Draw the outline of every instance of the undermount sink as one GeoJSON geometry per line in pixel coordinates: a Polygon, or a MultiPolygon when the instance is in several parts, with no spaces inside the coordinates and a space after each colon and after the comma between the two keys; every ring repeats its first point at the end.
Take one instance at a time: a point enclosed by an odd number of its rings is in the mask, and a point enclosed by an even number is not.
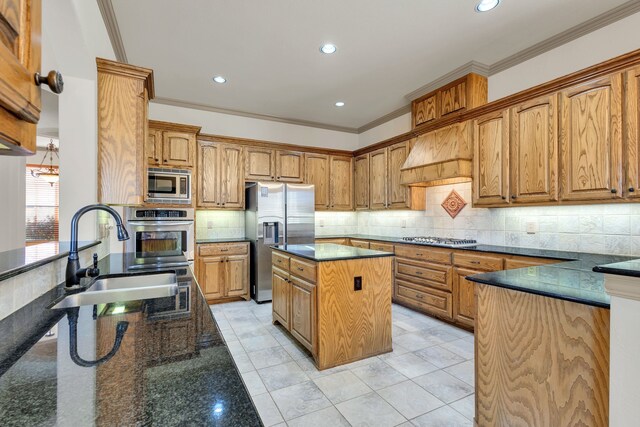
{"type": "Polygon", "coordinates": [[[99,277],[86,291],[69,295],[52,307],[52,309],[61,309],[88,305],[112,303],[175,296],[178,292],[177,279],[175,273],[154,273],[123,276],[99,277]]]}

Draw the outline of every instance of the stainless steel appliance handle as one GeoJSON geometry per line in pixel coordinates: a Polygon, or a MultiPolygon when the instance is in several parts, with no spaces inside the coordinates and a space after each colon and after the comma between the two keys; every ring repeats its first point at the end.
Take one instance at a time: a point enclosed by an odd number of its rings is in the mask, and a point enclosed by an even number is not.
{"type": "Polygon", "coordinates": [[[186,220],[184,221],[165,221],[167,222],[161,221],[127,221],[127,224],[138,226],[176,226],[191,225],[195,222],[192,220],[186,220]]]}
{"type": "Polygon", "coordinates": [[[152,264],[147,264],[133,265],[127,268],[130,270],[147,269],[149,269],[149,267],[160,267],[165,268],[165,267],[169,268],[174,267],[186,267],[190,266],[188,261],[186,262],[165,263],[161,262],[152,264]]]}

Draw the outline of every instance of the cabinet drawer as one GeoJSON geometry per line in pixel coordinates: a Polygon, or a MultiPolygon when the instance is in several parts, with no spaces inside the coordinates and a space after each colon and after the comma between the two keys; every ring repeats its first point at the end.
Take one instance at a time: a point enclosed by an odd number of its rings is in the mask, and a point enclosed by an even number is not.
{"type": "Polygon", "coordinates": [[[296,258],[290,258],[290,274],[306,279],[315,283],[316,281],[316,265],[310,262],[306,261],[296,258]]]}
{"type": "Polygon", "coordinates": [[[349,245],[349,239],[347,238],[317,238],[319,239],[315,239],[315,243],[322,244],[334,244],[345,245],[349,245]]]}
{"type": "Polygon", "coordinates": [[[559,260],[550,259],[532,258],[506,258],[504,262],[505,262],[504,267],[505,270],[532,267],[548,264],[563,262],[559,260]]]}
{"type": "Polygon", "coordinates": [[[248,243],[242,243],[240,244],[210,244],[198,245],[198,254],[201,256],[232,255],[241,255],[248,254],[248,243]]]}
{"type": "Polygon", "coordinates": [[[450,264],[452,251],[444,249],[436,248],[425,246],[396,245],[395,252],[397,256],[425,261],[429,261],[444,264],[450,264]]]}
{"type": "Polygon", "coordinates": [[[394,253],[394,245],[392,244],[375,242],[371,242],[369,247],[372,251],[373,250],[381,251],[394,253]]]}
{"type": "Polygon", "coordinates": [[[397,301],[404,302],[419,307],[430,313],[436,314],[451,319],[452,317],[452,298],[451,293],[432,289],[419,291],[412,288],[401,280],[397,280],[397,301]]]}
{"type": "Polygon", "coordinates": [[[457,266],[490,271],[497,271],[503,269],[503,257],[480,255],[476,253],[454,253],[453,258],[453,263],[457,266]]]}
{"type": "Polygon", "coordinates": [[[452,268],[438,264],[423,263],[400,258],[396,260],[396,274],[400,276],[403,280],[410,280],[415,283],[420,285],[433,287],[447,291],[452,291],[452,283],[451,276],[452,268]]]}
{"type": "Polygon", "coordinates": [[[272,264],[284,270],[288,271],[289,269],[289,263],[290,257],[276,251],[272,251],[272,264]]]}
{"type": "Polygon", "coordinates": [[[362,240],[350,239],[351,246],[360,248],[369,249],[370,247],[370,243],[367,241],[362,240]]]}

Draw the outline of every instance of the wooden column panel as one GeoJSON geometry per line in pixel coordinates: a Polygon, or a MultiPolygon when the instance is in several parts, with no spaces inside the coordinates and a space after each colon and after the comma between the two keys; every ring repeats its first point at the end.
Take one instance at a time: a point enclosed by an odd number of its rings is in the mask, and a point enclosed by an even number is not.
{"type": "Polygon", "coordinates": [[[557,94],[521,104],[511,110],[511,136],[510,140],[511,150],[510,162],[511,180],[511,194],[513,203],[524,203],[554,201],[558,199],[558,163],[557,94]]]}
{"type": "Polygon", "coordinates": [[[622,74],[613,74],[560,92],[561,110],[560,122],[561,148],[561,200],[583,200],[614,199],[622,197],[622,74]]]}
{"type": "Polygon", "coordinates": [[[473,123],[474,141],[474,155],[473,164],[474,168],[473,187],[473,206],[490,205],[504,205],[509,204],[509,110],[489,114],[479,119],[475,119],[473,123]]]}
{"type": "Polygon", "coordinates": [[[626,72],[625,111],[625,126],[626,150],[627,159],[626,166],[626,180],[624,188],[624,193],[626,197],[634,199],[640,197],[640,67],[636,67],[626,72]]]}

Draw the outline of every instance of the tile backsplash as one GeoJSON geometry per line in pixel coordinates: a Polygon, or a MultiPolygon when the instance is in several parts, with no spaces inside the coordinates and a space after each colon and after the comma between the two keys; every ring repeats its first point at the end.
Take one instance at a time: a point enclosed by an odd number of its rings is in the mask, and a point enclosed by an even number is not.
{"type": "MultiPolygon", "coordinates": [[[[521,207],[505,208],[471,208],[471,182],[451,185],[434,187],[427,189],[427,203],[425,211],[322,212],[316,212],[316,236],[362,234],[403,237],[421,235],[475,239],[484,244],[628,255],[640,255],[640,204],[602,204],[567,206],[521,207]],[[452,189],[456,190],[468,204],[454,220],[440,205],[452,189]],[[528,228],[534,230],[532,234],[526,232],[528,228]]],[[[196,217],[196,237],[203,238],[243,237],[244,233],[244,213],[232,211],[198,211],[196,217]]]]}

